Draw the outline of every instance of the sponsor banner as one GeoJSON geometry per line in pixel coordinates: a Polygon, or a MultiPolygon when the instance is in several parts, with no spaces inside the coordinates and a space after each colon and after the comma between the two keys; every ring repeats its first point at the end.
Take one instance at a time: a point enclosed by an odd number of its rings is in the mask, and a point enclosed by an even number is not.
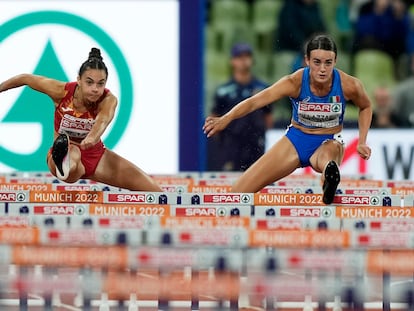
{"type": "Polygon", "coordinates": [[[66,191],[78,191],[82,192],[89,191],[101,191],[105,190],[110,191],[114,191],[118,189],[118,188],[108,186],[99,184],[52,184],[53,190],[65,192],[66,191]]]}
{"type": "Polygon", "coordinates": [[[18,190],[20,191],[0,191],[0,203],[2,202],[6,203],[15,202],[28,202],[30,192],[28,191],[22,191],[18,190]]]}
{"type": "Polygon", "coordinates": [[[161,186],[171,185],[182,186],[186,186],[188,189],[192,187],[194,183],[194,179],[190,177],[181,177],[173,175],[165,175],[163,176],[159,175],[152,176],[152,177],[155,181],[157,183],[161,186]]]}
{"type": "Polygon", "coordinates": [[[188,192],[188,186],[186,185],[173,185],[165,184],[160,186],[163,192],[170,192],[180,194],[188,192]]]}
{"type": "Polygon", "coordinates": [[[167,247],[172,246],[176,247],[181,246],[193,246],[200,247],[201,244],[204,247],[212,246],[231,247],[246,247],[248,244],[248,230],[241,228],[209,228],[191,229],[193,228],[186,229],[182,228],[176,229],[160,229],[154,228],[146,238],[147,245],[154,246],[160,246],[167,247]]]}
{"type": "Polygon", "coordinates": [[[303,269],[314,269],[328,271],[326,270],[340,271],[345,269],[352,270],[359,269],[363,263],[363,253],[344,251],[331,251],[333,250],[319,251],[293,250],[287,250],[280,253],[279,258],[284,268],[303,269]]]}
{"type": "Polygon", "coordinates": [[[100,292],[101,285],[97,282],[102,280],[95,275],[88,274],[88,277],[83,276],[81,280],[77,274],[68,274],[61,278],[58,278],[54,275],[46,273],[42,273],[39,277],[33,277],[33,275],[27,274],[20,274],[1,280],[4,281],[2,291],[9,292],[19,292],[31,293],[33,292],[42,293],[42,295],[53,295],[53,292],[77,294],[81,289],[84,294],[91,294],[92,291],[97,294],[100,292]],[[85,282],[86,283],[94,288],[86,288],[85,282]]]}
{"type": "Polygon", "coordinates": [[[190,192],[193,193],[214,193],[216,194],[227,193],[231,192],[231,185],[203,185],[194,185],[190,188],[190,192]]]}
{"type": "Polygon", "coordinates": [[[252,221],[252,229],[261,230],[273,230],[288,231],[292,230],[299,231],[305,229],[308,225],[308,220],[310,219],[304,218],[293,218],[289,219],[283,218],[269,218],[261,219],[255,217],[252,221]]]}
{"type": "Polygon", "coordinates": [[[150,229],[160,227],[160,216],[146,216],[140,215],[138,216],[130,216],[126,217],[122,216],[97,217],[89,218],[95,228],[102,228],[123,229],[141,229],[139,230],[150,229]]]}
{"type": "Polygon", "coordinates": [[[134,233],[129,232],[118,229],[108,228],[104,229],[90,228],[68,228],[64,229],[56,228],[57,229],[43,230],[41,232],[41,240],[43,244],[47,245],[72,246],[76,246],[80,245],[87,246],[112,245],[128,245],[133,247],[142,245],[142,235],[138,229],[133,231],[134,233]]]}
{"type": "Polygon", "coordinates": [[[204,204],[202,205],[180,205],[172,206],[171,212],[171,216],[186,217],[225,217],[234,216],[249,217],[251,214],[251,206],[245,205],[233,205],[231,206],[223,204],[224,205],[212,205],[204,204]]]}
{"type": "MultiPolygon", "coordinates": [[[[107,87],[118,97],[119,103],[113,121],[102,136],[106,146],[151,173],[174,173],[178,171],[179,43],[179,2],[175,0],[152,1],[106,1],[97,7],[95,1],[70,2],[66,1],[30,1],[30,5],[16,5],[15,1],[5,0],[0,2],[0,23],[3,27],[1,39],[2,51],[0,63],[4,77],[12,76],[19,72],[28,72],[47,76],[63,81],[75,81],[81,64],[87,57],[91,47],[99,47],[109,72],[107,87]],[[152,101],[159,85],[163,85],[163,92],[159,92],[156,105],[145,104],[152,101]],[[163,75],[154,74],[154,61],[148,60],[156,60],[157,65],[165,71],[163,75]],[[12,65],[9,59],[26,59],[18,64],[12,65]],[[125,29],[134,29],[134,40],[131,40],[131,33],[125,29]],[[140,150],[151,150],[151,152],[136,152],[138,143],[140,150]],[[113,16],[114,11],[124,12],[121,15],[113,16]],[[113,20],[110,24],[102,20],[113,20]],[[77,42],[73,46],[66,42],[77,42]],[[147,33],[150,28],[152,36],[147,33]],[[153,37],[160,39],[154,42],[153,37]],[[30,55],[25,54],[30,49],[30,55]]],[[[52,143],[53,121],[53,106],[48,98],[31,90],[20,88],[2,94],[1,119],[5,121],[0,125],[0,170],[6,171],[19,170],[37,170],[46,169],[45,156],[52,143]],[[37,105],[25,105],[32,102],[37,105]]]]}
{"type": "MultiPolygon", "coordinates": [[[[200,195],[201,201],[200,199],[200,204],[227,204],[248,205],[253,205],[254,201],[253,198],[253,194],[241,193],[235,194],[237,193],[222,194],[218,193],[220,194],[202,194],[200,195]]],[[[196,204],[198,203],[194,202],[196,199],[196,195],[192,197],[192,203],[190,204],[196,204]]]]}
{"type": "Polygon", "coordinates": [[[94,247],[67,247],[45,246],[14,246],[12,249],[11,264],[26,266],[42,265],[48,267],[58,267],[62,266],[71,267],[108,268],[115,269],[125,269],[128,265],[128,252],[127,248],[114,246],[94,247]]]}
{"type": "Polygon", "coordinates": [[[393,194],[391,188],[375,188],[355,187],[340,187],[336,190],[338,194],[342,194],[355,196],[366,195],[372,196],[376,195],[376,196],[380,195],[383,196],[393,194]]]}
{"type": "MultiPolygon", "coordinates": [[[[66,226],[59,227],[55,225],[55,228],[68,228],[79,229],[83,228],[106,229],[141,229],[139,230],[147,229],[156,228],[160,227],[160,217],[156,216],[140,216],[128,215],[127,217],[123,216],[104,216],[85,215],[79,216],[66,218],[67,222],[66,226]]],[[[89,214],[88,212],[85,214],[89,214]]]]}
{"type": "Polygon", "coordinates": [[[0,244],[20,244],[29,245],[38,244],[40,241],[39,229],[35,227],[25,227],[21,228],[17,227],[0,227],[0,244]]]}
{"type": "Polygon", "coordinates": [[[102,292],[107,293],[110,299],[123,300],[129,300],[132,293],[139,297],[141,301],[181,301],[190,302],[193,297],[200,297],[204,301],[210,302],[225,301],[238,301],[240,293],[239,279],[238,275],[227,271],[219,274],[214,274],[210,275],[206,272],[202,272],[198,274],[197,278],[192,279],[190,273],[186,273],[182,271],[173,271],[161,276],[158,271],[155,273],[148,272],[135,274],[128,274],[117,272],[110,272],[107,277],[100,282],[103,284],[102,292]]]}
{"type": "Polygon", "coordinates": [[[215,227],[217,228],[183,229],[178,229],[173,231],[173,237],[174,245],[191,246],[197,246],[201,245],[206,246],[237,247],[248,247],[248,230],[241,228],[232,228],[228,227],[224,228],[215,227]]]}
{"type": "Polygon", "coordinates": [[[414,232],[414,218],[394,218],[390,219],[378,218],[369,219],[361,218],[357,220],[347,218],[349,219],[343,219],[342,223],[345,230],[360,232],[414,232]]]}
{"type": "Polygon", "coordinates": [[[229,188],[233,185],[236,180],[236,178],[230,176],[219,178],[210,178],[198,179],[194,186],[207,187],[212,187],[216,186],[221,187],[229,187],[229,188]]]}
{"type": "Polygon", "coordinates": [[[386,181],[386,187],[397,188],[409,188],[414,189],[414,181],[410,180],[390,180],[386,181]]]}
{"type": "Polygon", "coordinates": [[[44,192],[30,192],[30,202],[35,203],[96,203],[103,203],[103,193],[96,191],[46,191],[44,192]]]}
{"type": "Polygon", "coordinates": [[[414,188],[410,187],[393,187],[392,190],[392,194],[399,195],[403,196],[414,195],[414,188]]]}
{"type": "Polygon", "coordinates": [[[326,278],[322,284],[314,282],[310,282],[304,278],[294,278],[281,274],[277,274],[277,278],[272,276],[264,277],[260,274],[249,276],[249,282],[242,285],[242,291],[248,293],[254,297],[277,297],[278,302],[291,301],[298,301],[303,302],[304,297],[318,297],[322,291],[326,297],[334,297],[334,293],[335,283],[330,279],[326,278]]]}
{"type": "Polygon", "coordinates": [[[151,204],[105,204],[89,204],[89,215],[94,216],[104,216],[108,217],[119,216],[127,216],[125,217],[134,216],[143,216],[150,217],[154,216],[161,217],[165,217],[170,215],[170,205],[162,204],[163,205],[151,204]]]}
{"type": "Polygon", "coordinates": [[[49,191],[53,189],[53,184],[41,183],[36,183],[38,184],[32,183],[0,183],[0,191],[49,191]]]}
{"type": "Polygon", "coordinates": [[[304,193],[309,194],[318,193],[322,193],[322,188],[319,186],[314,186],[302,187],[304,186],[298,187],[292,187],[272,186],[266,186],[266,187],[262,189],[259,191],[260,193],[277,194],[300,194],[304,193]]]}
{"type": "Polygon", "coordinates": [[[165,217],[170,215],[170,205],[164,204],[160,205],[154,204],[90,204],[89,209],[89,215],[94,216],[107,216],[105,217],[120,216],[126,217],[133,216],[151,216],[165,217]]]}
{"type": "Polygon", "coordinates": [[[365,264],[367,272],[377,274],[390,273],[394,275],[410,275],[414,274],[414,250],[392,250],[388,251],[374,250],[368,250],[366,256],[366,264],[365,264]]]}
{"type": "Polygon", "coordinates": [[[58,245],[62,246],[67,245],[78,245],[93,246],[98,245],[102,243],[99,239],[99,234],[97,230],[93,229],[52,229],[50,230],[42,230],[42,244],[49,245],[58,245]]]}
{"type": "Polygon", "coordinates": [[[139,269],[142,267],[162,267],[166,269],[175,268],[192,267],[196,269],[206,269],[217,266],[221,261],[225,263],[227,270],[233,270],[240,271],[242,265],[244,252],[240,249],[234,249],[212,248],[205,249],[199,248],[175,248],[153,247],[140,247],[142,248],[132,250],[130,258],[131,260],[131,265],[139,269]]]}
{"type": "Polygon", "coordinates": [[[7,215],[25,215],[30,216],[34,215],[51,216],[58,216],[56,215],[65,216],[72,216],[74,215],[79,216],[84,215],[87,211],[87,204],[65,203],[51,203],[53,204],[45,203],[8,203],[7,215]]]}
{"type": "Polygon", "coordinates": [[[267,218],[263,219],[257,218],[253,219],[251,228],[259,230],[277,230],[282,231],[297,230],[341,230],[341,224],[340,220],[335,218],[325,219],[316,219],[299,217],[289,218],[285,217],[281,218],[267,218]]]}
{"type": "Polygon", "coordinates": [[[325,205],[322,200],[322,195],[320,194],[278,194],[258,193],[254,193],[254,205],[277,206],[285,205],[306,206],[316,206],[325,205]]]}
{"type": "Polygon", "coordinates": [[[372,206],[373,207],[355,206],[350,207],[344,206],[337,206],[335,214],[337,218],[363,219],[388,218],[392,218],[396,219],[401,218],[410,218],[414,217],[414,208],[380,206],[376,207],[372,206]]]}
{"type": "Polygon", "coordinates": [[[321,182],[320,178],[316,177],[315,175],[307,174],[297,175],[299,174],[292,174],[274,183],[275,186],[288,187],[301,187],[320,186],[321,182]]]}
{"type": "Polygon", "coordinates": [[[17,177],[10,175],[6,180],[7,183],[12,183],[19,184],[23,183],[24,184],[41,184],[48,183],[61,182],[55,177],[35,177],[37,176],[29,177],[17,177]]]}
{"type": "Polygon", "coordinates": [[[390,249],[391,248],[413,248],[414,244],[413,240],[414,238],[414,234],[410,232],[382,232],[378,231],[376,232],[369,232],[359,233],[357,232],[353,234],[353,245],[357,247],[361,247],[366,248],[366,247],[373,248],[373,247],[390,249]]]}
{"type": "Polygon", "coordinates": [[[144,267],[152,267],[157,268],[162,267],[173,268],[191,266],[189,267],[194,267],[198,265],[198,259],[197,252],[192,249],[179,249],[169,248],[147,247],[142,247],[131,252],[129,258],[131,267],[139,268],[144,267]]]}
{"type": "Polygon", "coordinates": [[[401,206],[402,202],[401,201],[401,196],[395,195],[342,195],[340,194],[335,196],[332,205],[341,205],[364,206],[401,206]]]}
{"type": "Polygon", "coordinates": [[[24,216],[13,216],[5,215],[1,217],[0,218],[0,228],[5,228],[10,227],[19,228],[32,226],[29,218],[24,216]]]}
{"type": "Polygon", "coordinates": [[[179,229],[183,228],[188,229],[197,229],[220,228],[242,228],[249,229],[250,225],[251,217],[207,217],[209,216],[203,217],[196,216],[192,217],[182,217],[172,216],[170,217],[165,217],[161,219],[161,227],[169,229],[179,229]]]}
{"type": "Polygon", "coordinates": [[[349,233],[331,230],[311,231],[294,231],[290,230],[286,231],[276,231],[254,230],[250,230],[250,237],[249,246],[254,247],[261,247],[265,246],[274,247],[284,247],[291,248],[289,247],[300,248],[310,247],[317,248],[345,248],[349,247],[350,240],[349,233]]]}
{"type": "Polygon", "coordinates": [[[76,205],[67,205],[59,204],[61,205],[55,204],[57,205],[33,205],[33,213],[36,215],[68,215],[83,214],[83,207],[77,209],[76,205]]]}
{"type": "Polygon", "coordinates": [[[169,202],[177,202],[170,204],[185,205],[190,205],[211,204],[220,205],[224,204],[243,205],[253,205],[253,194],[235,193],[185,193],[178,196],[173,200],[169,200],[169,202]]]}
{"type": "MultiPolygon", "coordinates": [[[[161,275],[156,269],[145,269],[145,273],[130,273],[130,271],[116,271],[110,270],[107,274],[89,270],[81,279],[75,274],[69,274],[58,278],[51,274],[46,274],[41,277],[37,278],[27,274],[19,275],[2,280],[2,291],[8,292],[42,293],[42,295],[51,296],[55,293],[76,294],[82,293],[84,296],[97,297],[104,293],[112,300],[130,301],[133,306],[132,294],[141,301],[157,302],[157,300],[174,301],[190,301],[192,297],[203,297],[202,301],[210,301],[229,300],[236,301],[242,293],[239,284],[239,278],[237,274],[227,272],[216,274],[200,271],[197,278],[191,278],[191,274],[178,270],[161,275]]],[[[6,253],[9,257],[10,250],[6,253]]]]}
{"type": "Polygon", "coordinates": [[[368,220],[369,226],[368,224],[368,229],[372,231],[395,232],[414,232],[414,218],[407,218],[409,219],[405,219],[379,220],[368,220]]]}
{"type": "Polygon", "coordinates": [[[129,204],[175,204],[177,201],[177,197],[181,197],[176,193],[159,193],[143,192],[130,191],[126,192],[103,192],[103,203],[108,203],[112,204],[116,203],[129,204]]]}
{"type": "Polygon", "coordinates": [[[339,189],[344,188],[383,188],[384,186],[384,181],[380,180],[366,179],[367,178],[361,179],[347,179],[341,178],[340,184],[338,186],[339,189]]]}
{"type": "Polygon", "coordinates": [[[308,218],[317,218],[323,219],[332,218],[334,215],[334,207],[332,206],[297,206],[261,206],[259,205],[254,207],[254,216],[257,218],[280,217],[285,218],[301,218],[299,217],[308,218]]]}

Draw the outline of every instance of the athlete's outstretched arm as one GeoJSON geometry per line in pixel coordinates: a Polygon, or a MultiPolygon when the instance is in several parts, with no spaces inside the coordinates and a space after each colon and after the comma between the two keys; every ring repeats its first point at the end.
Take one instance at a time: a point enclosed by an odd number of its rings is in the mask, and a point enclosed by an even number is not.
{"type": "Polygon", "coordinates": [[[295,96],[300,88],[300,83],[302,75],[302,69],[292,74],[285,76],[267,88],[249,98],[242,101],[235,106],[227,113],[220,117],[211,116],[207,117],[203,128],[208,137],[212,136],[226,128],[233,120],[240,118],[256,110],[261,108],[286,96],[295,96]]]}
{"type": "Polygon", "coordinates": [[[87,136],[83,139],[80,145],[80,149],[87,149],[93,146],[98,143],[101,137],[108,126],[112,120],[114,116],[117,105],[117,99],[112,93],[108,93],[103,101],[99,104],[98,113],[96,117],[95,122],[91,130],[87,136]]]}
{"type": "Polygon", "coordinates": [[[367,143],[367,137],[369,129],[371,125],[372,117],[372,107],[370,99],[366,92],[364,87],[360,80],[352,76],[346,75],[345,79],[345,84],[344,95],[356,105],[359,109],[358,125],[359,129],[358,154],[364,159],[368,160],[371,154],[371,150],[367,143]]]}
{"type": "Polygon", "coordinates": [[[60,81],[37,75],[29,74],[20,74],[6,80],[0,84],[0,93],[8,90],[26,85],[33,89],[37,91],[45,94],[52,98],[53,102],[58,102],[64,95],[64,87],[65,83],[60,81]]]}

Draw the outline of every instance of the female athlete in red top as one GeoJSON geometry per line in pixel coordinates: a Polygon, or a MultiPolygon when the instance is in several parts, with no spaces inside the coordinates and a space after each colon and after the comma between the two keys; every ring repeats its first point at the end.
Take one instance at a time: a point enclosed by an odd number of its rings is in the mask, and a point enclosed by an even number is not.
{"type": "Polygon", "coordinates": [[[121,188],[138,191],[163,191],[146,173],[132,163],[110,150],[106,149],[102,142],[101,137],[113,118],[117,104],[117,99],[105,86],[107,81],[108,71],[104,63],[99,49],[93,47],[89,54],[89,58],[80,66],[77,82],[67,83],[44,77],[30,74],[23,74],[12,77],[0,84],[0,92],[26,85],[49,96],[55,104],[55,118],[54,122],[55,134],[55,141],[47,157],[47,163],[52,174],[65,181],[71,183],[75,182],[82,178],[86,178],[121,188]]]}

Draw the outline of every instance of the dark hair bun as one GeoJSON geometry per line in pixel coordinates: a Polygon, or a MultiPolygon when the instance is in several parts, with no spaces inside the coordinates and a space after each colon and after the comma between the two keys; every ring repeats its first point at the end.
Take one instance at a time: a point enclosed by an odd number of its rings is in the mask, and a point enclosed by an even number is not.
{"type": "Polygon", "coordinates": [[[103,59],[101,55],[100,49],[96,48],[92,48],[90,52],[89,51],[89,55],[88,60],[94,59],[94,58],[99,60],[102,61],[103,59]]]}

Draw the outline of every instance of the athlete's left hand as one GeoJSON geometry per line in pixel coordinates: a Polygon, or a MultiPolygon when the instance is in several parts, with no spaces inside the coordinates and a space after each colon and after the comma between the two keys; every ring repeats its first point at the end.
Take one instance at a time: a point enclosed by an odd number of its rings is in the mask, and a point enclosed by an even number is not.
{"type": "Polygon", "coordinates": [[[371,154],[371,148],[366,144],[358,144],[357,149],[358,154],[359,154],[362,159],[367,160],[370,158],[371,154]]]}

